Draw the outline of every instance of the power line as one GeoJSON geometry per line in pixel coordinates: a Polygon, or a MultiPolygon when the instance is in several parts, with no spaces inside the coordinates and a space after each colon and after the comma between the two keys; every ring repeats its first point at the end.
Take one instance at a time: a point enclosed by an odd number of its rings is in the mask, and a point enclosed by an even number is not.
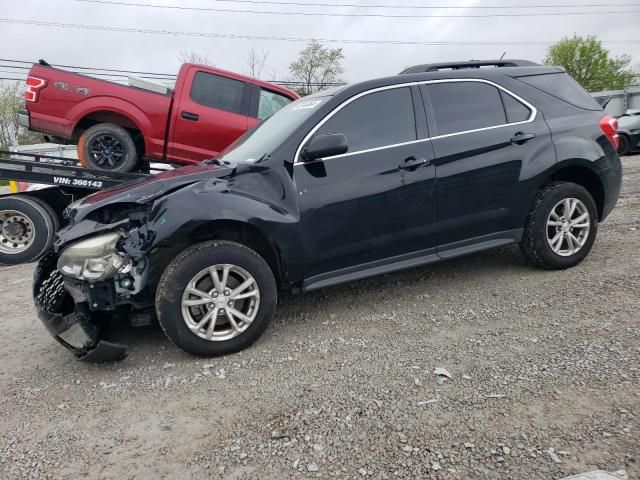
{"type": "MultiPolygon", "coordinates": [[[[80,24],[74,24],[44,21],[4,18],[0,18],[0,23],[4,23],[75,29],[108,31],[162,35],[208,38],[241,39],[298,42],[307,42],[314,40],[325,43],[354,44],[397,45],[421,45],[444,46],[450,45],[461,46],[475,45],[486,46],[549,45],[555,43],[548,41],[507,41],[503,42],[487,41],[461,41],[457,42],[445,41],[430,41],[386,40],[349,39],[314,38],[308,37],[284,37],[253,35],[244,35],[230,34],[160,30],[80,24]]],[[[640,39],[627,41],[617,40],[602,40],[602,43],[640,43],[640,39]]]]}
{"type": "MultiPolygon", "coordinates": [[[[286,86],[306,86],[308,82],[290,80],[269,80],[268,82],[286,86]]],[[[0,65],[0,68],[14,68],[26,70],[30,70],[31,66],[13,65],[0,65]]],[[[25,60],[18,60],[0,59],[0,62],[10,62],[30,65],[33,63],[25,60]]],[[[312,82],[310,86],[335,86],[342,85],[342,83],[316,83],[312,82]]],[[[0,70],[0,73],[14,74],[19,75],[24,75],[25,78],[14,80],[25,80],[28,72],[18,72],[4,71],[0,70]]],[[[72,73],[80,73],[86,75],[97,75],[97,73],[91,72],[79,72],[71,70],[66,70],[72,73]]],[[[67,66],[67,68],[74,69],[86,69],[92,67],[71,66],[67,66]]],[[[119,79],[107,79],[110,81],[119,82],[123,82],[126,80],[118,78],[119,79]]],[[[156,78],[159,80],[171,81],[176,79],[164,78],[156,78]]],[[[112,71],[127,71],[125,70],[109,69],[112,71]]],[[[111,76],[127,76],[114,74],[111,76]]],[[[139,77],[142,78],[155,78],[153,77],[139,77]]],[[[143,73],[151,73],[149,72],[140,72],[143,73]]],[[[110,74],[101,74],[104,75],[112,75],[110,74]]]]}
{"type": "MultiPolygon", "coordinates": [[[[137,74],[151,75],[164,76],[175,77],[175,74],[169,74],[153,72],[134,71],[126,70],[121,70],[104,68],[92,67],[83,67],[66,65],[56,64],[51,65],[62,68],[69,68],[81,70],[103,71],[110,72],[130,73],[137,74]]],[[[34,63],[33,61],[15,60],[5,59],[0,59],[0,62],[8,62],[15,63],[26,64],[30,65],[34,63]]],[[[9,23],[21,23],[19,22],[6,22],[9,23]]],[[[4,21],[6,19],[0,19],[0,22],[4,21]]],[[[28,67],[21,67],[24,68],[31,68],[30,66],[28,67]]]]}
{"type": "MultiPolygon", "coordinates": [[[[66,66],[74,73],[78,73],[86,75],[106,77],[129,77],[131,74],[121,73],[115,73],[93,72],[92,71],[86,72],[78,72],[73,70],[84,69],[84,67],[66,66]]],[[[162,77],[146,75],[140,75],[139,78],[151,79],[156,80],[171,80],[175,79],[176,75],[166,76],[162,77]]],[[[10,68],[15,69],[30,70],[31,67],[25,66],[1,65],[0,64],[0,68],[10,68]]],[[[23,72],[3,72],[6,73],[14,73],[18,74],[23,72]]]]}
{"type": "Polygon", "coordinates": [[[419,18],[478,18],[511,17],[550,16],[589,15],[600,15],[621,14],[640,13],[640,10],[626,11],[599,11],[569,12],[545,12],[523,13],[502,13],[480,14],[431,14],[427,15],[411,14],[395,14],[359,13],[315,12],[267,11],[251,10],[239,10],[223,8],[199,7],[191,7],[175,5],[163,5],[153,4],[131,3],[114,0],[74,0],[78,2],[133,7],[139,7],[169,9],[189,11],[208,11],[222,13],[258,14],[267,15],[308,16],[353,17],[400,18],[404,19],[419,18]]]}
{"type": "Polygon", "coordinates": [[[327,3],[321,2],[307,3],[296,1],[286,1],[250,0],[213,0],[217,3],[220,1],[227,3],[261,4],[265,5],[284,6],[292,5],[310,7],[329,7],[362,8],[380,8],[403,9],[507,9],[530,8],[571,8],[594,7],[635,7],[640,4],[614,4],[610,3],[588,4],[553,4],[517,6],[515,5],[469,6],[435,5],[405,5],[383,4],[366,4],[344,3],[327,3]]]}

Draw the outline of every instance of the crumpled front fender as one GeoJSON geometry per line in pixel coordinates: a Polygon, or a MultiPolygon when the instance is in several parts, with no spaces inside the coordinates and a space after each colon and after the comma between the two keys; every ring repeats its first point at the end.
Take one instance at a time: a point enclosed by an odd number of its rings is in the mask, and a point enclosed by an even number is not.
{"type": "Polygon", "coordinates": [[[124,359],[127,354],[126,346],[113,343],[100,338],[100,329],[91,322],[89,313],[76,310],[73,301],[64,288],[62,275],[56,270],[57,256],[51,251],[41,259],[34,273],[33,295],[38,317],[52,336],[62,345],[74,353],[79,360],[90,362],[103,362],[118,361],[124,359]]]}

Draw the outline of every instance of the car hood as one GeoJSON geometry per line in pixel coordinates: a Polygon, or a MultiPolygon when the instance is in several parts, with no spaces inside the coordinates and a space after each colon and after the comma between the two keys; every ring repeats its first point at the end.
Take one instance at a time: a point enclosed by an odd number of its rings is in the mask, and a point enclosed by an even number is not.
{"type": "Polygon", "coordinates": [[[202,163],[197,165],[188,166],[165,172],[146,178],[135,180],[113,187],[99,191],[71,204],[67,209],[66,214],[72,224],[82,220],[92,213],[106,206],[114,204],[137,204],[144,205],[162,196],[198,182],[214,178],[219,178],[231,175],[235,168],[228,165],[202,163]]]}

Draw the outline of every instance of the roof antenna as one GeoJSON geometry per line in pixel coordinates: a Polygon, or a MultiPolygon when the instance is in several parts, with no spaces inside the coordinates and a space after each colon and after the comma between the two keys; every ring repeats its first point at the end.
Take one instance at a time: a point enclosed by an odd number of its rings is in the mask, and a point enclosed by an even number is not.
{"type": "Polygon", "coordinates": [[[503,53],[499,59],[499,61],[503,59],[506,54],[506,51],[504,52],[503,53]]]}

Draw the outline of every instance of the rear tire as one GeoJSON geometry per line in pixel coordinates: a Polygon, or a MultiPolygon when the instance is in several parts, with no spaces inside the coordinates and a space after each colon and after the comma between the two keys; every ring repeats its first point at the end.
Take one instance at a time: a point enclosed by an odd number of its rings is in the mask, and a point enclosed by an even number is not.
{"type": "Polygon", "coordinates": [[[277,302],[277,289],[273,273],[264,259],[252,250],[238,243],[226,241],[209,241],[194,246],[185,250],[172,261],[162,275],[156,293],[156,308],[159,322],[166,335],[179,347],[190,354],[209,357],[230,354],[245,349],[256,341],[268,327],[274,315],[277,302]],[[216,286],[213,276],[212,269],[218,281],[216,286]]]}
{"type": "Polygon", "coordinates": [[[596,237],[598,224],[597,210],[594,200],[586,189],[579,185],[567,182],[558,182],[543,187],[536,195],[533,205],[529,214],[520,248],[529,262],[544,269],[565,269],[575,266],[587,256],[592,247],[596,237]]]}
{"type": "Polygon", "coordinates": [[[24,195],[11,195],[0,199],[0,264],[7,265],[16,265],[35,261],[52,246],[56,229],[55,222],[55,215],[50,208],[44,207],[41,202],[24,195]]]}
{"type": "Polygon", "coordinates": [[[630,141],[628,137],[627,136],[623,134],[619,134],[618,141],[618,145],[617,152],[619,156],[627,155],[629,152],[630,145],[630,141]]]}
{"type": "Polygon", "coordinates": [[[128,131],[114,124],[102,123],[93,126],[83,132],[78,141],[78,157],[81,164],[90,169],[114,172],[130,172],[136,168],[138,161],[138,156],[134,142],[128,131]]]}

